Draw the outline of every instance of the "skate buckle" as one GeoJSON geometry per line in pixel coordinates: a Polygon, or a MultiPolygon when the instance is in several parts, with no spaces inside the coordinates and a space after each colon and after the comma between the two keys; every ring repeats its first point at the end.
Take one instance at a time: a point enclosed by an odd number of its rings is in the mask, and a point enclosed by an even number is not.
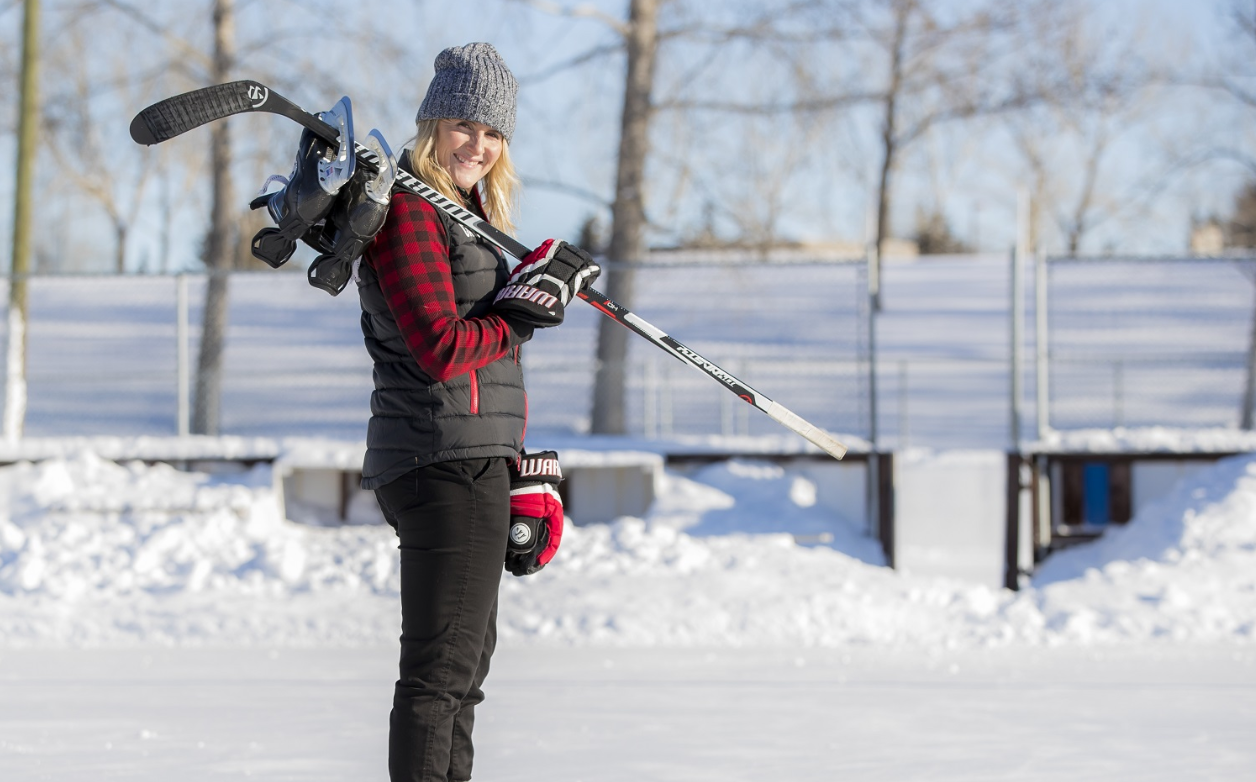
{"type": "Polygon", "coordinates": [[[365,184],[365,190],[368,197],[375,202],[382,205],[388,204],[391,196],[391,191],[397,175],[397,166],[395,157],[379,129],[372,129],[362,146],[375,157],[378,167],[378,173],[365,184]]]}
{"type": "Polygon", "coordinates": [[[319,117],[339,130],[339,144],[331,159],[320,160],[318,164],[318,182],[326,193],[334,195],[352,178],[356,165],[356,161],[351,103],[348,97],[344,96],[328,111],[320,113],[319,117]]]}

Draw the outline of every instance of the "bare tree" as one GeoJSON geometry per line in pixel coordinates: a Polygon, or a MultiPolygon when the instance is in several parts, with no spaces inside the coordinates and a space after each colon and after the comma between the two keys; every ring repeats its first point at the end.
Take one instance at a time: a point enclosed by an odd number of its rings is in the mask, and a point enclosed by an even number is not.
{"type": "MultiPolygon", "coordinates": [[[[623,32],[626,48],[627,65],[621,115],[619,149],[608,256],[612,263],[606,278],[606,294],[629,307],[633,301],[634,271],[630,264],[641,261],[646,251],[645,167],[649,149],[649,134],[652,111],[651,102],[658,48],[658,0],[631,0],[627,27],[623,32]]],[[[628,331],[607,319],[599,323],[597,359],[592,414],[592,432],[597,433],[624,433],[626,429],[624,394],[626,375],[628,331]]]]}
{"type": "MultiPolygon", "coordinates": [[[[186,25],[187,14],[171,19],[160,16],[170,10],[121,0],[80,0],[80,12],[108,11],[128,22],[134,29],[161,41],[168,55],[149,72],[135,75],[150,84],[170,73],[182,78],[184,89],[225,82],[234,78],[237,58],[248,56],[251,74],[283,89],[314,80],[330,91],[343,91],[343,80],[335,67],[338,52],[351,48],[390,57],[389,61],[403,67],[409,58],[370,23],[374,16],[363,13],[361,30],[349,24],[338,28],[336,39],[329,41],[320,20],[330,15],[327,7],[301,8],[296,25],[268,12],[265,26],[241,46],[236,39],[236,0],[211,0],[208,9],[212,42],[208,48],[199,38],[206,26],[186,25]],[[319,39],[320,46],[293,45],[319,39]]],[[[195,400],[191,430],[196,433],[215,434],[219,431],[222,387],[222,369],[228,317],[229,271],[248,265],[244,230],[254,228],[258,215],[242,217],[246,209],[237,199],[233,174],[241,157],[230,135],[234,120],[214,123],[209,130],[210,214],[200,255],[208,274],[197,368],[195,400]]],[[[265,132],[255,134],[246,149],[264,152],[265,132]]]]}
{"type": "MultiPolygon", "coordinates": [[[[151,35],[168,47],[167,59],[160,56],[128,66],[128,72],[110,79],[84,76],[70,65],[67,74],[74,85],[53,122],[58,134],[70,136],[53,153],[83,191],[106,211],[115,229],[116,270],[124,269],[128,230],[142,196],[143,186],[158,155],[131,147],[131,157],[115,148],[98,149],[93,118],[81,93],[92,93],[106,83],[115,96],[130,87],[147,94],[155,84],[167,83],[169,74],[184,77],[183,85],[229,81],[235,58],[234,0],[212,0],[210,14],[213,43],[210,53],[175,30],[175,24],[160,17],[161,8],[140,6],[123,0],[82,0],[71,12],[76,24],[101,24],[106,18],[124,20],[126,28],[121,35],[151,35]],[[124,208],[114,186],[119,178],[110,161],[113,156],[126,158],[140,173],[129,207],[124,208]]],[[[232,181],[233,161],[228,122],[218,122],[211,129],[209,164],[212,175],[210,217],[203,258],[208,274],[196,383],[192,432],[215,435],[218,431],[221,387],[221,365],[226,326],[228,275],[235,250],[234,229],[237,212],[232,181]]],[[[99,63],[78,61],[79,67],[98,68],[99,63]]]]}
{"type": "MultiPolygon", "coordinates": [[[[1256,7],[1233,0],[1229,10],[1229,19],[1235,38],[1234,49],[1223,56],[1219,69],[1204,80],[1205,85],[1223,91],[1247,114],[1256,109],[1256,68],[1252,64],[1252,55],[1256,50],[1256,7]]],[[[1256,426],[1256,350],[1256,302],[1254,302],[1250,329],[1244,390],[1240,400],[1239,428],[1250,430],[1256,426]]],[[[1249,183],[1236,197],[1227,237],[1232,244],[1246,246],[1256,232],[1250,226],[1256,222],[1256,210],[1252,205],[1256,200],[1256,187],[1249,183]]],[[[1256,177],[1256,149],[1226,144],[1213,146],[1206,150],[1206,157],[1236,162],[1248,170],[1249,181],[1256,177]]],[[[1246,274],[1256,290],[1256,274],[1246,274]]]]}
{"type": "MultiPolygon", "coordinates": [[[[620,115],[618,151],[607,256],[609,263],[601,279],[608,297],[627,306],[632,307],[635,271],[632,266],[646,255],[646,165],[650,149],[650,130],[654,114],[653,95],[659,43],[659,9],[668,0],[630,0],[627,20],[620,20],[585,6],[565,7],[542,0],[524,0],[535,9],[575,18],[584,17],[598,20],[614,32],[618,40],[614,46],[596,46],[561,66],[567,69],[622,49],[627,57],[620,115]]],[[[591,427],[594,433],[625,433],[626,427],[624,398],[629,331],[608,320],[599,323],[591,427]]]]}
{"type": "MultiPolygon", "coordinates": [[[[585,6],[566,7],[541,0],[530,0],[527,5],[551,13],[596,19],[612,30],[617,41],[612,45],[595,45],[558,67],[579,67],[622,50],[625,61],[608,257],[610,262],[602,280],[608,297],[629,307],[633,306],[635,265],[645,257],[647,230],[651,228],[646,202],[651,183],[647,181],[647,166],[652,156],[652,135],[657,129],[657,117],[664,112],[674,115],[681,126],[692,124],[697,113],[755,118],[817,108],[809,101],[748,100],[716,89],[722,50],[731,42],[758,42],[787,52],[803,35],[782,32],[773,22],[810,5],[810,0],[791,4],[787,10],[773,4],[754,3],[719,21],[707,6],[689,5],[672,0],[630,0],[626,21],[611,17],[585,6]],[[657,74],[664,44],[674,53],[673,91],[666,97],[658,96],[657,74]],[[660,22],[664,11],[672,12],[667,26],[660,22]],[[681,42],[693,44],[682,51],[681,42]]],[[[741,187],[717,201],[712,194],[721,190],[713,181],[725,172],[715,170],[703,208],[707,218],[718,209],[737,218],[732,221],[739,235],[760,244],[772,243],[786,181],[776,168],[755,181],[768,187],[750,188],[745,170],[741,171],[741,187]],[[758,198],[749,204],[752,188],[758,198]]],[[[629,332],[609,320],[599,323],[597,361],[590,428],[596,433],[622,433],[626,431],[625,392],[629,332]]],[[[695,174],[685,158],[691,148],[682,143],[674,146],[666,164],[676,185],[670,213],[678,212],[695,174]]],[[[751,159],[763,150],[751,150],[751,159]]]]}
{"type": "MultiPolygon", "coordinates": [[[[21,44],[17,36],[19,30],[13,30],[11,39],[7,33],[0,33],[5,36],[0,47],[0,101],[0,105],[13,106],[17,96],[17,89],[19,85],[21,44]]],[[[15,113],[5,113],[6,119],[0,120],[0,134],[11,134],[16,132],[19,116],[15,113]]],[[[8,9],[0,6],[0,11],[8,9]]]]}
{"type": "MultiPolygon", "coordinates": [[[[132,155],[119,155],[115,142],[104,133],[112,127],[112,107],[105,108],[103,116],[96,94],[101,75],[102,63],[82,57],[86,44],[82,27],[74,24],[60,36],[54,52],[50,52],[50,68],[60,75],[56,91],[48,96],[43,117],[45,145],[56,165],[61,180],[96,204],[105,214],[114,232],[114,269],[117,274],[125,273],[130,231],[143,204],[146,189],[157,168],[157,155],[145,149],[137,160],[132,155]]],[[[126,91],[130,81],[124,71],[130,66],[124,54],[123,60],[114,57],[107,69],[109,82],[122,86],[123,93],[113,93],[108,97],[130,97],[129,104],[140,102],[126,91]]],[[[100,34],[100,19],[96,18],[90,36],[100,34]]]]}
{"type": "Polygon", "coordinates": [[[20,103],[17,146],[18,155],[14,191],[13,231],[9,286],[8,338],[3,426],[5,438],[18,439],[23,434],[26,405],[26,357],[28,312],[27,279],[31,249],[33,159],[39,150],[36,136],[39,114],[39,46],[40,8],[38,0],[25,0],[22,30],[22,57],[20,71],[20,103]]]}
{"type": "MultiPolygon", "coordinates": [[[[1256,248],[1256,180],[1244,187],[1235,199],[1232,216],[1226,221],[1225,230],[1226,244],[1231,247],[1256,248]]],[[[1253,301],[1251,324],[1249,328],[1249,341],[1245,382],[1240,404],[1239,426],[1245,430],[1253,430],[1256,401],[1256,301],[1253,301]]],[[[1256,269],[1244,264],[1239,266],[1256,291],[1256,269]]]]}
{"type": "MultiPolygon", "coordinates": [[[[1256,53],[1256,6],[1242,0],[1230,0],[1226,16],[1231,38],[1218,47],[1216,61],[1209,70],[1196,80],[1199,84],[1228,98],[1246,120],[1250,121],[1250,116],[1256,109],[1256,68],[1253,64],[1256,53]]],[[[1256,174],[1256,150],[1252,146],[1250,136],[1240,137],[1237,142],[1228,134],[1220,140],[1208,139],[1189,162],[1194,163],[1217,161],[1236,163],[1246,169],[1250,177],[1256,174]]]]}
{"type": "MultiPolygon", "coordinates": [[[[871,99],[880,111],[878,139],[881,152],[875,190],[877,264],[890,234],[895,169],[907,149],[940,125],[1020,110],[1033,99],[1020,82],[996,66],[1006,62],[1014,21],[1007,3],[972,3],[959,8],[933,0],[876,0],[872,2],[839,2],[834,10],[849,17],[850,27],[860,30],[874,53],[860,78],[876,82],[871,99]]],[[[878,289],[873,294],[873,307],[881,307],[878,289]]]]}
{"type": "Polygon", "coordinates": [[[930,211],[917,209],[915,239],[920,254],[924,255],[965,253],[972,252],[973,248],[966,244],[955,236],[944,214],[938,208],[930,211]]]}
{"type": "MultiPolygon", "coordinates": [[[[205,245],[205,263],[208,275],[191,429],[194,434],[217,434],[219,430],[222,384],[222,369],[228,310],[229,272],[233,265],[235,214],[233,186],[231,175],[232,157],[230,126],[229,122],[216,122],[211,128],[212,201],[210,223],[205,245]]],[[[214,40],[210,80],[214,85],[229,81],[235,66],[235,33],[234,0],[214,0],[212,13],[214,40]]]]}
{"type": "Polygon", "coordinates": [[[1104,165],[1123,139],[1137,131],[1153,110],[1150,90],[1158,77],[1139,55],[1140,30],[1133,26],[1115,38],[1103,29],[1091,8],[1077,3],[1037,6],[1022,50],[1034,67],[1027,69],[1036,104],[1007,118],[1006,125],[1017,152],[1029,174],[1031,199],[1031,237],[1036,247],[1045,229],[1042,221],[1050,215],[1062,236],[1067,253],[1078,254],[1087,235],[1106,221],[1145,204],[1143,179],[1120,182],[1104,173],[1104,165]]]}

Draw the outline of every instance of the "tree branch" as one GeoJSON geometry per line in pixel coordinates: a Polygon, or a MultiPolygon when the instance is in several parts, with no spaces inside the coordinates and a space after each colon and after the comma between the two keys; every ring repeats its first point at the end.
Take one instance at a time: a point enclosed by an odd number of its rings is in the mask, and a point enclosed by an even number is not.
{"type": "Polygon", "coordinates": [[[529,188],[535,188],[544,189],[576,196],[604,208],[609,209],[612,201],[590,190],[555,180],[540,179],[526,176],[521,177],[523,184],[529,188]]]}
{"type": "Polygon", "coordinates": [[[809,113],[829,110],[867,103],[884,101],[886,96],[885,92],[863,92],[801,100],[786,103],[764,104],[747,104],[723,101],[695,101],[675,100],[662,102],[653,107],[659,111],[708,111],[750,116],[765,116],[795,113],[809,113]]]}
{"type": "Polygon", "coordinates": [[[171,45],[185,57],[196,61],[208,74],[212,69],[212,59],[201,50],[194,46],[185,39],[171,33],[168,28],[160,24],[140,9],[122,0],[98,0],[103,4],[116,10],[131,19],[145,29],[161,38],[171,45]]]}
{"type": "Polygon", "coordinates": [[[629,25],[622,20],[609,15],[590,5],[584,4],[572,7],[564,6],[550,0],[507,0],[525,5],[547,14],[575,19],[589,19],[600,22],[613,30],[622,37],[626,37],[630,31],[629,25]]]}
{"type": "Polygon", "coordinates": [[[539,72],[518,77],[517,80],[521,86],[538,84],[566,70],[586,64],[602,57],[622,51],[625,48],[621,39],[615,43],[596,46],[582,53],[539,72]]]}

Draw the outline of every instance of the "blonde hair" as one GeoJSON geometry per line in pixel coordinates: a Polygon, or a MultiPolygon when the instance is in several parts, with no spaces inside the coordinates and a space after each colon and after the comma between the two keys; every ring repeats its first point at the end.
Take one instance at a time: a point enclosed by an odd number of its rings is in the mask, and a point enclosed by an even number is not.
{"type": "MultiPolygon", "coordinates": [[[[508,142],[503,138],[500,156],[488,173],[478,184],[481,202],[489,222],[502,231],[513,235],[515,226],[513,220],[519,194],[520,182],[510,158],[508,142]]],[[[461,203],[463,199],[449,174],[436,157],[436,142],[439,119],[428,119],[417,122],[416,135],[410,153],[410,159],[416,175],[426,183],[456,203],[461,203]]]]}

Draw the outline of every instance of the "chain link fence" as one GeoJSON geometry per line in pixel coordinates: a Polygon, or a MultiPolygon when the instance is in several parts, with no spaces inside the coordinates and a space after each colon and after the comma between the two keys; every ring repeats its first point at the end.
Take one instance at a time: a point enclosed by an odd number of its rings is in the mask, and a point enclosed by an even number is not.
{"type": "MultiPolygon", "coordinates": [[[[1256,287],[1256,256],[1207,258],[1045,258],[1040,292],[1026,269],[1025,416],[1032,410],[1037,370],[1044,375],[1049,426],[1059,430],[1142,426],[1233,427],[1242,425],[1256,287]],[[1045,325],[1044,360],[1034,364],[1037,324],[1045,325]],[[1037,302],[1045,302],[1045,321],[1037,317],[1037,302]]],[[[870,356],[865,265],[854,261],[667,256],[636,267],[634,312],[809,421],[836,433],[868,437],[870,356]]],[[[923,259],[886,267],[884,309],[877,317],[878,428],[882,447],[1004,447],[1008,441],[1010,291],[1007,258],[923,259]]],[[[170,435],[179,431],[179,280],[170,276],[32,277],[29,287],[27,436],[170,435]]],[[[241,436],[318,436],[359,441],[364,435],[372,386],[370,361],[361,342],[358,301],[351,290],[334,299],[308,286],[301,274],[263,271],[232,274],[220,431],[241,436]]],[[[781,434],[780,427],[698,371],[640,339],[629,337],[627,412],[629,435],[651,437],[781,434]]],[[[588,432],[600,313],[576,304],[561,329],[540,330],[524,350],[532,434],[588,432]]],[[[187,358],[194,376],[206,277],[187,276],[187,358]]]]}
{"type": "MultiPolygon", "coordinates": [[[[743,381],[826,430],[867,436],[869,412],[867,382],[868,363],[866,279],[862,263],[809,261],[718,261],[691,258],[636,267],[634,312],[743,381]]],[[[781,427],[699,371],[641,339],[629,338],[625,416],[629,433],[651,437],[780,434],[781,427]]],[[[588,431],[596,352],[596,330],[603,317],[590,307],[572,307],[563,326],[554,332],[538,332],[525,354],[532,430],[588,431]]]]}
{"type": "Polygon", "coordinates": [[[1242,422],[1256,294],[1256,257],[1167,258],[1046,258],[1047,361],[1038,371],[1047,371],[1049,400],[1048,421],[1053,429],[1165,426],[1172,427],[1238,427],[1242,422]]]}
{"type": "MultiPolygon", "coordinates": [[[[868,430],[866,281],[862,264],[806,261],[718,263],[689,260],[638,267],[634,312],[813,423],[833,431],[863,435],[868,430]]],[[[34,276],[29,283],[26,436],[173,435],[179,431],[179,280],[171,276],[34,276]]],[[[262,271],[231,274],[220,432],[244,436],[317,436],[354,440],[364,438],[372,384],[370,359],[362,345],[357,298],[351,289],[335,299],[310,287],[301,274],[262,271]]],[[[629,434],[648,437],[779,434],[779,427],[704,375],[640,339],[630,338],[627,407],[629,434]]],[[[529,392],[529,433],[583,433],[589,431],[599,312],[585,305],[573,305],[562,328],[539,331],[523,351],[529,392]]],[[[203,274],[185,277],[187,324],[184,358],[194,378],[206,279],[203,274]]]]}
{"type": "MultiPolygon", "coordinates": [[[[58,276],[31,278],[28,285],[27,364],[28,405],[25,428],[26,436],[121,435],[173,435],[179,431],[179,373],[178,278],[171,276],[58,276]]],[[[361,342],[356,299],[347,295],[333,299],[309,287],[301,273],[244,272],[231,275],[229,329],[223,366],[222,433],[253,436],[309,435],[360,439],[363,435],[371,388],[370,363],[361,342]]],[[[186,354],[194,377],[206,278],[202,275],[187,276],[188,327],[186,354]]]]}

